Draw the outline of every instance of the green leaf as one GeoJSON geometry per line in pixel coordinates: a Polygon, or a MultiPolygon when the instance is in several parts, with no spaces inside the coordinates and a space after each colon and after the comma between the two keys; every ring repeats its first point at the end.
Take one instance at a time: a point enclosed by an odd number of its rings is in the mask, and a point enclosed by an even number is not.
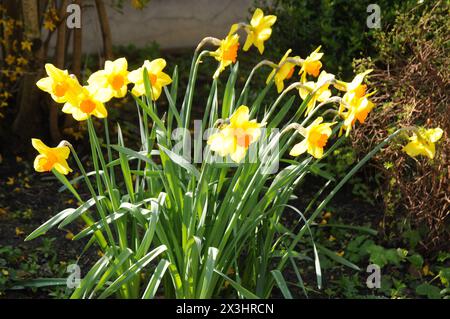
{"type": "Polygon", "coordinates": [[[142,299],[153,299],[156,294],[157,290],[162,279],[167,269],[170,264],[170,262],[164,259],[159,262],[159,263],[150,279],[146,289],[142,297],[142,299]]]}
{"type": "Polygon", "coordinates": [[[232,279],[221,272],[217,270],[214,270],[215,272],[221,276],[231,284],[236,290],[238,292],[243,296],[248,299],[260,299],[259,297],[248,290],[236,282],[232,279]]]}
{"type": "Polygon", "coordinates": [[[201,277],[201,282],[200,280],[199,285],[200,291],[199,298],[202,299],[209,297],[208,293],[210,292],[212,287],[211,283],[213,272],[214,274],[214,269],[216,262],[218,251],[218,249],[214,247],[209,247],[206,261],[204,265],[201,277]]]}
{"type": "Polygon", "coordinates": [[[104,196],[98,196],[90,199],[84,203],[76,209],[62,221],[58,228],[61,228],[67,225],[79,217],[93,206],[98,202],[107,198],[104,196]]]}
{"type": "Polygon", "coordinates": [[[158,147],[175,163],[186,170],[198,179],[199,179],[200,175],[200,173],[197,168],[196,168],[191,164],[186,159],[179,155],[174,153],[163,146],[159,144],[158,143],[158,147]]]}
{"type": "Polygon", "coordinates": [[[343,257],[336,254],[336,252],[330,250],[318,244],[316,244],[319,251],[331,259],[341,264],[357,271],[361,271],[361,269],[356,265],[352,263],[343,257]]]}
{"type": "Polygon", "coordinates": [[[278,286],[282,293],[285,299],[293,299],[292,295],[289,289],[283,276],[279,270],[273,270],[271,272],[276,281],[278,286]]]}
{"type": "Polygon", "coordinates": [[[427,296],[427,298],[432,299],[441,299],[440,290],[439,288],[433,285],[427,283],[423,283],[416,287],[416,293],[419,295],[427,296]]]}
{"type": "Polygon", "coordinates": [[[69,208],[62,211],[48,220],[48,221],[43,224],[35,230],[29,235],[25,238],[25,242],[36,238],[44,234],[49,230],[58,224],[68,216],[72,214],[75,210],[74,208],[69,208]]]}
{"type": "Polygon", "coordinates": [[[168,249],[165,245],[161,245],[150,252],[131,266],[114,281],[99,297],[100,299],[104,299],[117,291],[120,287],[139,275],[140,271],[146,266],[155,258],[162,253],[168,249]]]}

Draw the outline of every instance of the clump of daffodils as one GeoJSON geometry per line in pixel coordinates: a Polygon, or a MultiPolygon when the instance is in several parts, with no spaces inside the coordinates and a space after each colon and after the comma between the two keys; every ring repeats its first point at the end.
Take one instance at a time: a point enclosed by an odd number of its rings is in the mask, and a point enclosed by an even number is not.
{"type": "MultiPolygon", "coordinates": [[[[94,171],[87,173],[73,146],[65,140],[52,148],[39,139],[32,139],[32,146],[39,152],[33,164],[36,172],[52,172],[81,204],[78,208],[69,208],[60,212],[28,236],[27,240],[40,236],[54,226],[62,227],[81,217],[87,226],[72,238],[92,237],[88,244],[97,243],[102,256],[74,291],[72,298],[97,297],[154,298],[160,283],[174,286],[163,289],[169,298],[210,298],[222,290],[224,283],[230,283],[243,297],[269,297],[275,283],[284,282],[280,277],[286,264],[297,252],[299,240],[307,228],[295,226],[291,233],[284,225],[278,225],[296,187],[301,184],[306,173],[336,148],[357,125],[363,125],[375,106],[371,98],[375,91],[365,83],[371,70],[358,74],[348,83],[326,71],[320,46],[304,59],[288,49],[278,62],[263,60],[254,67],[241,90],[235,88],[238,66],[230,67],[239,60],[240,32],[247,35],[243,47],[244,53],[254,46],[262,55],[277,18],[257,8],[250,21],[233,24],[224,39],[208,37],[202,40],[195,51],[188,81],[183,99],[178,98],[178,72],[176,67],[171,77],[167,72],[167,62],[162,58],[147,60],[137,70],[129,70],[126,58],[105,62],[104,68],[93,73],[85,82],[49,63],[45,67],[47,76],[37,82],[37,86],[61,106],[61,111],[72,116],[77,121],[87,121],[94,171]],[[135,99],[139,112],[139,132],[142,144],[138,152],[126,147],[119,125],[115,145],[108,130],[108,104],[111,100],[124,98],[128,93],[135,99]],[[218,60],[200,129],[211,129],[190,147],[189,134],[175,134],[175,129],[190,133],[190,122],[198,70],[204,57],[218,60]],[[264,89],[249,95],[249,87],[253,74],[264,67],[269,68],[264,89]],[[197,149],[198,143],[206,161],[191,163],[183,151],[197,149]],[[68,162],[71,153],[82,175],[69,182],[66,176],[72,171],[68,162]],[[104,120],[106,140],[100,143],[93,121],[99,119],[104,120]],[[73,185],[80,182],[86,183],[91,198],[84,201],[73,185]],[[219,98],[220,78],[228,68],[230,72],[223,96],[219,98]],[[166,97],[168,109],[157,109],[156,101],[166,97]],[[234,281],[228,271],[234,267],[239,270],[239,280],[234,281]],[[270,101],[265,95],[272,88],[277,94],[275,101],[270,101]],[[281,159],[289,165],[274,171],[281,159]],[[213,49],[202,49],[206,44],[213,45],[213,49]],[[181,136],[182,140],[174,146],[173,141],[181,136]],[[280,236],[279,229],[290,236],[280,236]],[[247,265],[257,265],[259,271],[247,265]],[[182,144],[183,154],[177,153],[182,144]],[[145,268],[146,276],[139,274],[145,268]]],[[[361,160],[329,193],[304,222],[310,225],[346,181],[377,152],[401,132],[413,132],[403,149],[410,157],[423,156],[433,159],[444,130],[438,128],[402,128],[393,133],[361,160]]]]}

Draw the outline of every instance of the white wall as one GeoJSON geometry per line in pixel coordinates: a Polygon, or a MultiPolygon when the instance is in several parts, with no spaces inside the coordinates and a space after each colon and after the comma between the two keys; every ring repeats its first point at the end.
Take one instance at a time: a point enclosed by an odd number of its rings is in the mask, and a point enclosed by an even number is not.
{"type": "MultiPolygon", "coordinates": [[[[249,15],[248,11],[253,0],[151,0],[147,7],[142,10],[136,10],[128,3],[121,13],[114,9],[108,8],[113,44],[118,45],[126,45],[132,43],[139,47],[149,44],[153,41],[157,41],[162,49],[172,48],[193,47],[197,45],[200,40],[206,36],[222,37],[227,34],[232,23],[246,20],[249,15]]],[[[94,53],[100,51],[102,46],[100,28],[97,21],[95,9],[92,5],[92,0],[83,1],[87,6],[83,13],[82,25],[83,33],[83,51],[94,53]]]]}

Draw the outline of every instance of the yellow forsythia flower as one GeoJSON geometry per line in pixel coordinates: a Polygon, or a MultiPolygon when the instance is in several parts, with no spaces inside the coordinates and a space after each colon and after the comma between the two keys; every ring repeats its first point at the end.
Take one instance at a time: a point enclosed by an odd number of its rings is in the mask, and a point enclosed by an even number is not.
{"type": "Polygon", "coordinates": [[[140,96],[145,94],[145,88],[143,74],[145,67],[147,70],[148,74],[151,85],[152,91],[152,96],[153,100],[157,100],[162,92],[162,88],[166,86],[172,82],[172,80],[168,74],[161,71],[166,67],[166,62],[163,58],[159,58],[152,61],[146,60],[141,68],[133,71],[128,74],[128,78],[130,82],[134,83],[134,88],[133,86],[132,93],[136,96],[140,96]]]}
{"type": "Polygon", "coordinates": [[[306,82],[306,75],[308,74],[313,76],[316,77],[319,75],[322,64],[320,60],[324,54],[319,52],[321,48],[321,46],[319,46],[316,50],[311,53],[304,61],[302,65],[301,69],[299,73],[302,77],[302,82],[306,82]]]}
{"type": "Polygon", "coordinates": [[[52,20],[45,20],[43,25],[45,29],[52,31],[55,30],[56,26],[52,20]]]}
{"type": "Polygon", "coordinates": [[[69,75],[67,70],[61,70],[57,68],[51,64],[46,64],[45,67],[48,77],[40,79],[36,84],[40,89],[50,94],[54,101],[58,103],[64,103],[69,101],[73,101],[80,92],[81,91],[81,87],[77,79],[73,76],[69,75]]]}
{"type": "Polygon", "coordinates": [[[127,92],[127,84],[129,83],[128,76],[129,73],[127,69],[128,65],[126,58],[120,58],[114,61],[106,61],[104,70],[100,70],[94,73],[89,77],[88,81],[89,85],[95,87],[100,91],[102,91],[102,96],[106,95],[111,97],[120,98],[125,96],[127,92]]]}
{"type": "Polygon", "coordinates": [[[270,38],[272,31],[271,27],[276,21],[277,17],[274,15],[270,15],[264,16],[263,11],[259,8],[257,8],[254,13],[249,25],[246,28],[248,33],[246,41],[243,48],[244,51],[248,51],[251,46],[254,44],[262,55],[264,51],[264,42],[270,38]]]}
{"type": "Polygon", "coordinates": [[[421,155],[429,157],[431,159],[433,159],[435,155],[435,143],[441,138],[443,134],[443,130],[441,128],[427,129],[419,128],[417,135],[415,132],[409,139],[410,141],[403,149],[409,156],[414,157],[421,155]]]}
{"type": "Polygon", "coordinates": [[[231,64],[236,62],[239,45],[239,36],[235,33],[237,29],[237,25],[233,25],[231,28],[229,33],[225,39],[221,40],[221,43],[219,47],[216,51],[210,53],[216,60],[220,62],[218,68],[214,74],[212,78],[217,78],[224,69],[231,64]]]}
{"type": "Polygon", "coordinates": [[[317,101],[319,102],[323,102],[331,97],[332,93],[329,89],[330,81],[334,79],[334,75],[326,72],[327,71],[322,71],[316,83],[311,81],[304,83],[304,87],[299,88],[300,97],[305,100],[309,94],[313,91],[317,89],[317,92],[313,95],[308,103],[305,115],[306,117],[313,110],[315,106],[317,101]]]}
{"type": "Polygon", "coordinates": [[[298,156],[306,152],[307,152],[316,158],[320,158],[323,156],[324,148],[329,138],[332,133],[331,126],[335,124],[335,122],[331,123],[323,123],[323,117],[318,117],[311,125],[306,128],[300,133],[304,136],[304,140],[293,147],[289,154],[292,156],[298,156]]]}
{"type": "MultiPolygon", "coordinates": [[[[295,64],[290,62],[285,62],[289,57],[289,56],[292,51],[290,48],[285,54],[280,61],[278,65],[278,71],[277,69],[273,69],[271,73],[269,75],[266,81],[266,84],[268,84],[274,76],[274,81],[276,85],[278,94],[282,92],[284,88],[284,80],[289,79],[291,78],[294,72],[295,64]]],[[[293,57],[296,58],[298,57],[293,57]]]]}
{"type": "Polygon", "coordinates": [[[33,43],[27,40],[26,40],[21,42],[21,46],[22,50],[29,51],[31,51],[32,44],[33,43]]]}
{"type": "Polygon", "coordinates": [[[67,161],[66,161],[69,156],[70,152],[69,147],[65,146],[65,141],[61,142],[57,147],[51,148],[46,145],[39,139],[32,138],[32,143],[33,147],[40,153],[35,159],[34,164],[34,169],[38,172],[44,172],[51,171],[53,168],[60,173],[65,175],[72,171],[68,165],[67,161]]]}
{"type": "Polygon", "coordinates": [[[215,151],[221,156],[225,156],[229,155],[234,162],[239,163],[245,156],[250,145],[258,140],[261,134],[261,123],[257,123],[256,120],[249,120],[249,110],[247,106],[241,105],[230,118],[230,123],[221,128],[219,132],[210,136],[207,142],[211,147],[211,150],[215,151]]]}
{"type": "Polygon", "coordinates": [[[341,103],[339,113],[343,116],[344,120],[343,129],[346,130],[346,135],[348,135],[355,124],[357,120],[362,124],[364,123],[367,117],[369,112],[373,109],[375,105],[367,98],[374,93],[363,95],[365,96],[360,97],[358,92],[350,91],[343,95],[343,103],[341,103]],[[348,111],[344,111],[345,108],[348,111]]]}
{"type": "Polygon", "coordinates": [[[349,83],[337,80],[335,84],[334,85],[338,90],[343,91],[350,92],[354,92],[356,97],[358,98],[362,97],[366,95],[367,85],[363,84],[362,84],[366,76],[374,70],[370,69],[362,73],[357,74],[353,80],[349,83]]]}
{"type": "Polygon", "coordinates": [[[74,119],[78,121],[82,121],[87,120],[89,116],[93,115],[99,118],[105,118],[108,114],[106,109],[103,103],[108,101],[110,97],[107,92],[98,90],[95,86],[83,86],[80,92],[75,99],[64,104],[62,112],[72,115],[74,119]]]}

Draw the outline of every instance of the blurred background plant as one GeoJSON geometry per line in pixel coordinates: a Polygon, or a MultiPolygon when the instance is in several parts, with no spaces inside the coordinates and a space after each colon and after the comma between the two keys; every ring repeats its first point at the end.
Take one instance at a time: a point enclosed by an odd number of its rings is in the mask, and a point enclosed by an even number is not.
{"type": "Polygon", "coordinates": [[[392,147],[377,155],[372,161],[373,168],[368,172],[373,175],[375,171],[383,175],[376,193],[383,199],[386,217],[384,224],[387,237],[396,237],[399,231],[403,234],[406,224],[412,224],[415,228],[419,228],[424,235],[420,244],[422,251],[447,249],[450,236],[449,216],[450,212],[450,168],[449,164],[450,148],[448,137],[450,102],[449,90],[450,86],[450,56],[449,52],[450,26],[448,1],[430,1],[424,3],[398,15],[391,29],[374,32],[374,47],[377,53],[374,57],[354,61],[358,70],[375,68],[371,81],[379,90],[374,99],[379,105],[374,111],[374,116],[367,120],[366,125],[358,127],[353,138],[353,144],[360,155],[386,137],[394,127],[415,125],[426,126],[441,126],[445,131],[442,146],[433,160],[413,160],[406,156],[400,156],[401,146],[392,147]]]}

